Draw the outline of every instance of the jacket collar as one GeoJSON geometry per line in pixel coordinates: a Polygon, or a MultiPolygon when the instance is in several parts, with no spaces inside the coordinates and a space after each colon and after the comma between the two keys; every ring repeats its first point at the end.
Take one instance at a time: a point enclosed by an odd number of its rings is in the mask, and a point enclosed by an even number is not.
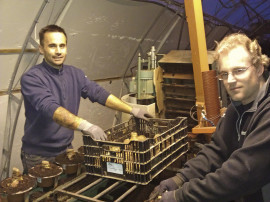
{"type": "Polygon", "coordinates": [[[62,73],[64,68],[63,69],[64,65],[63,66],[61,69],[57,69],[48,64],[45,60],[46,59],[43,59],[42,64],[42,66],[46,68],[46,71],[47,69],[50,73],[57,74],[62,73]]]}

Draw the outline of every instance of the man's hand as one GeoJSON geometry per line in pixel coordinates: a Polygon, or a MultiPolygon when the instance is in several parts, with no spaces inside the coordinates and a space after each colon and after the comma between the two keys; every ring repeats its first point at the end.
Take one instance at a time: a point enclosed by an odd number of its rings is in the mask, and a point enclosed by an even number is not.
{"type": "Polygon", "coordinates": [[[161,202],[177,202],[177,201],[174,195],[176,194],[174,192],[176,191],[168,191],[170,192],[165,192],[163,193],[161,198],[160,201],[161,202]]]}
{"type": "Polygon", "coordinates": [[[133,106],[131,113],[134,117],[146,120],[147,121],[149,121],[148,117],[149,118],[153,118],[153,116],[146,111],[142,109],[134,107],[133,106]]]}
{"type": "MultiPolygon", "coordinates": [[[[170,191],[167,193],[169,193],[174,190],[179,189],[182,185],[184,183],[180,177],[176,176],[175,177],[169,178],[165,180],[161,181],[159,185],[155,187],[151,194],[150,193],[149,200],[153,200],[159,196],[162,196],[161,200],[162,200],[168,195],[164,195],[166,191],[170,191]]],[[[167,196],[169,197],[172,195],[170,194],[170,195],[167,196]]]]}
{"type": "Polygon", "coordinates": [[[84,120],[79,124],[78,129],[79,130],[81,130],[83,134],[89,135],[95,140],[106,140],[107,138],[106,134],[104,132],[99,126],[92,124],[85,120],[84,120]]]}

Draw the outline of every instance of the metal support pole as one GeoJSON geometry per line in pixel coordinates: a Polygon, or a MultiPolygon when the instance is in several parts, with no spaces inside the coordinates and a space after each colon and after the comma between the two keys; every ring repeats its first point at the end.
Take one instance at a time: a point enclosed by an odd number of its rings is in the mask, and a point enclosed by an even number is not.
{"type": "Polygon", "coordinates": [[[192,57],[193,70],[195,86],[196,97],[197,115],[199,121],[202,113],[201,112],[204,107],[205,100],[204,99],[203,83],[202,76],[202,72],[209,70],[208,61],[206,42],[203,16],[201,0],[184,0],[186,13],[189,31],[189,35],[191,47],[192,57]]]}
{"type": "Polygon", "coordinates": [[[139,52],[138,56],[138,60],[137,73],[137,98],[140,99],[141,97],[141,56],[139,52]]]}

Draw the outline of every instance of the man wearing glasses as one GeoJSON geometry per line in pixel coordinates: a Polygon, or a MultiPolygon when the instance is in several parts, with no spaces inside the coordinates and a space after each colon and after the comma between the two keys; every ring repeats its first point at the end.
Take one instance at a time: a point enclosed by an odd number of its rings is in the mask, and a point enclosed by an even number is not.
{"type": "Polygon", "coordinates": [[[223,83],[231,99],[231,103],[228,107],[225,116],[221,118],[212,137],[212,141],[204,146],[197,156],[186,163],[183,168],[179,170],[175,176],[161,182],[150,195],[151,199],[161,195],[160,201],[164,201],[168,202],[173,201],[213,201],[217,202],[226,201],[246,201],[253,202],[270,201],[270,95],[269,97],[270,90],[267,68],[269,64],[269,58],[265,55],[261,53],[261,48],[255,39],[254,41],[243,34],[233,34],[226,37],[217,45],[216,52],[216,58],[218,66],[218,77],[223,83]]]}

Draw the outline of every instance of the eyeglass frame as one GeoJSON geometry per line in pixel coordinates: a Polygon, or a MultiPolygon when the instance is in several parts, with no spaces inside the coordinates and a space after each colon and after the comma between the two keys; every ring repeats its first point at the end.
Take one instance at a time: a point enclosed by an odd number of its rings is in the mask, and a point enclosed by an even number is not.
{"type": "Polygon", "coordinates": [[[231,72],[226,72],[220,73],[222,74],[218,73],[218,75],[216,76],[219,80],[223,81],[221,80],[228,80],[229,73],[230,75],[231,73],[233,77],[238,79],[237,76],[238,74],[238,76],[244,74],[252,65],[253,67],[253,64],[247,67],[238,67],[234,68],[231,72]],[[225,79],[221,77],[223,73],[223,75],[224,77],[224,74],[227,74],[227,78],[225,78],[225,79]],[[237,73],[237,69],[238,71],[240,70],[242,71],[237,73]]]}

